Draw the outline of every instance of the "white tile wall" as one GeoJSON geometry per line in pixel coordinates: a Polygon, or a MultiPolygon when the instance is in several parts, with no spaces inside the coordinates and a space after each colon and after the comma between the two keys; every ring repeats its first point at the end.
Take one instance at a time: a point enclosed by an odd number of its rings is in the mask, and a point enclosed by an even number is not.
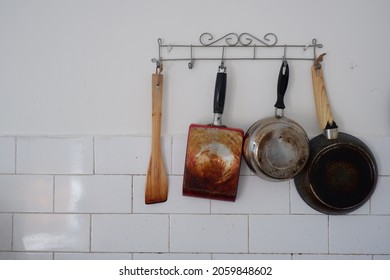
{"type": "Polygon", "coordinates": [[[0,260],[52,260],[53,258],[53,253],[45,253],[33,252],[35,253],[27,252],[0,252],[0,260]]]}
{"type": "Polygon", "coordinates": [[[15,156],[16,148],[15,141],[16,141],[14,137],[0,137],[0,154],[2,158],[0,161],[0,173],[6,174],[7,173],[15,173],[15,156]]]}
{"type": "Polygon", "coordinates": [[[93,140],[91,137],[69,138],[64,137],[60,138],[48,137],[17,137],[17,148],[16,165],[17,173],[38,174],[93,174],[93,140]]]}
{"type": "Polygon", "coordinates": [[[238,253],[248,253],[248,218],[244,215],[171,215],[170,248],[172,252],[176,252],[221,253],[229,252],[238,253]]]}
{"type": "Polygon", "coordinates": [[[233,214],[237,213],[244,214],[288,214],[290,201],[289,196],[289,181],[279,182],[271,182],[265,181],[256,176],[241,176],[239,180],[239,184],[237,198],[235,203],[225,203],[227,202],[213,200],[211,203],[211,213],[229,213],[233,214]]]}
{"type": "Polygon", "coordinates": [[[390,216],[378,216],[374,215],[372,216],[352,216],[330,217],[329,226],[329,245],[330,253],[369,254],[387,254],[390,250],[390,216]]]}
{"type": "Polygon", "coordinates": [[[389,175],[390,173],[390,137],[388,136],[384,137],[378,136],[357,136],[358,138],[367,144],[369,148],[375,156],[378,167],[378,171],[380,175],[389,175]]]}
{"type": "Polygon", "coordinates": [[[11,175],[0,175],[0,212],[53,212],[53,176],[43,175],[21,175],[17,176],[11,175]]]}
{"type": "Polygon", "coordinates": [[[172,174],[176,174],[183,175],[184,173],[185,159],[187,143],[187,137],[174,137],[172,141],[172,152],[173,156],[172,157],[172,174]]]}
{"type": "Polygon", "coordinates": [[[54,259],[57,260],[131,260],[133,257],[131,253],[54,253],[54,259]]]}
{"type": "Polygon", "coordinates": [[[375,255],[373,256],[373,260],[390,260],[390,255],[386,255],[386,254],[384,255],[375,255]]]}
{"type": "Polygon", "coordinates": [[[13,249],[16,251],[88,251],[90,246],[90,236],[89,215],[61,214],[14,214],[13,231],[13,249]]]}
{"type": "Polygon", "coordinates": [[[163,138],[164,159],[169,175],[169,191],[168,202],[150,205],[144,205],[145,176],[150,156],[150,137],[129,136],[33,137],[0,137],[0,243],[0,259],[288,259],[390,259],[390,210],[388,201],[390,196],[390,152],[389,148],[390,137],[363,137],[374,152],[380,167],[380,175],[376,191],[365,205],[351,214],[342,216],[328,216],[317,212],[304,203],[297,192],[293,180],[278,183],[265,181],[253,175],[243,160],[236,202],[228,202],[182,196],[182,179],[187,138],[182,136],[163,138]]]}
{"type": "Polygon", "coordinates": [[[249,232],[250,252],[259,253],[328,253],[328,217],[324,215],[319,216],[317,215],[255,215],[250,217],[249,228],[249,232]]]}
{"type": "Polygon", "coordinates": [[[94,215],[92,219],[92,227],[91,248],[92,252],[168,252],[168,238],[169,218],[165,215],[159,215],[139,214],[127,215],[123,214],[119,215],[114,214],[110,215],[105,214],[103,215],[94,215]]]}
{"type": "Polygon", "coordinates": [[[0,214],[0,250],[11,250],[12,238],[12,215],[10,214],[0,214]]]}
{"type": "MultiPolygon", "coordinates": [[[[95,169],[97,174],[146,174],[150,157],[151,137],[105,137],[97,137],[95,140],[95,169]]],[[[161,143],[163,152],[163,158],[166,169],[169,174],[171,174],[171,138],[167,137],[162,139],[161,143]]]]}
{"type": "Polygon", "coordinates": [[[373,260],[372,255],[349,255],[345,254],[341,255],[330,254],[326,255],[316,254],[295,254],[297,255],[293,255],[293,259],[296,260],[373,260]]]}
{"type": "Polygon", "coordinates": [[[131,176],[119,175],[96,175],[94,176],[84,175],[82,176],[57,176],[55,180],[55,195],[54,199],[55,207],[55,212],[86,213],[131,213],[132,205],[132,197],[131,188],[132,180],[131,176]]]}
{"type": "Polygon", "coordinates": [[[291,260],[292,258],[292,254],[213,254],[213,259],[218,260],[291,260]]]}
{"type": "Polygon", "coordinates": [[[189,254],[171,253],[147,254],[149,253],[136,253],[132,256],[134,260],[178,260],[176,259],[183,260],[211,260],[211,254],[203,254],[193,253],[189,254]]]}
{"type": "Polygon", "coordinates": [[[389,201],[390,195],[390,177],[380,176],[378,179],[378,181],[375,192],[373,194],[371,200],[371,214],[384,215],[390,215],[390,205],[389,201]]]}
{"type": "Polygon", "coordinates": [[[187,213],[191,214],[200,213],[210,213],[210,199],[201,199],[185,196],[182,195],[182,190],[183,176],[172,176],[174,175],[168,177],[169,183],[168,196],[168,200],[164,203],[162,203],[147,205],[144,203],[145,199],[145,190],[146,176],[134,176],[133,181],[133,213],[187,213]]]}

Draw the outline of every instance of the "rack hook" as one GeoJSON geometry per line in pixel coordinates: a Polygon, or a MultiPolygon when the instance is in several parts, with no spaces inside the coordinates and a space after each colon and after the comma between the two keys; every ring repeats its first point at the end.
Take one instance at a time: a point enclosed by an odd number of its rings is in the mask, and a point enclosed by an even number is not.
{"type": "Polygon", "coordinates": [[[194,61],[193,56],[193,46],[191,43],[190,48],[190,62],[188,64],[188,68],[191,69],[193,68],[194,61]]]}
{"type": "Polygon", "coordinates": [[[161,51],[162,39],[160,38],[157,39],[158,47],[158,58],[152,58],[151,62],[156,63],[156,73],[157,75],[157,71],[161,69],[160,73],[162,70],[162,65],[161,61],[162,61],[161,55],[161,51]]]}
{"type": "Polygon", "coordinates": [[[155,58],[152,58],[151,61],[152,63],[156,63],[156,68],[159,68],[161,64],[160,60],[155,58]]]}
{"type": "Polygon", "coordinates": [[[284,53],[282,59],[284,65],[286,65],[287,61],[286,54],[287,46],[285,43],[284,48],[284,53]]]}
{"type": "Polygon", "coordinates": [[[163,39],[159,38],[157,40],[159,48],[158,49],[158,59],[161,60],[161,50],[162,40],[163,39]]]}
{"type": "Polygon", "coordinates": [[[317,59],[316,54],[317,41],[314,37],[314,39],[312,39],[313,49],[313,57],[314,55],[313,60],[313,61],[317,61],[315,60],[317,59]]]}
{"type": "Polygon", "coordinates": [[[222,46],[222,52],[221,63],[219,67],[219,70],[223,72],[225,72],[226,68],[224,65],[224,58],[225,50],[225,46],[222,46]]]}
{"type": "Polygon", "coordinates": [[[163,64],[161,62],[157,61],[156,64],[156,74],[161,74],[163,70],[163,64]]]}

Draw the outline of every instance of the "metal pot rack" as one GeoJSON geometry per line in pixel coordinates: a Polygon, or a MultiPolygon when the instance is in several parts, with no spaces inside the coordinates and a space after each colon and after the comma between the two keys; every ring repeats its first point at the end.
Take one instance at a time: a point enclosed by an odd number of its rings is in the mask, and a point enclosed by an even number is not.
{"type": "Polygon", "coordinates": [[[231,32],[215,40],[213,35],[209,33],[204,33],[200,35],[199,40],[200,44],[163,44],[162,38],[158,38],[158,58],[153,58],[151,62],[156,63],[156,68],[160,68],[162,63],[166,61],[188,61],[188,68],[192,69],[194,65],[195,61],[204,61],[221,60],[221,68],[224,68],[224,61],[231,60],[292,60],[308,60],[312,61],[316,60],[316,49],[324,46],[318,43],[316,39],[312,39],[311,44],[277,44],[278,40],[277,36],[273,33],[268,33],[261,39],[249,33],[243,33],[239,34],[231,32]],[[197,49],[219,49],[221,54],[219,57],[211,56],[204,54],[200,56],[196,55],[197,49]],[[304,50],[304,55],[289,57],[287,55],[289,49],[300,49],[304,50]],[[270,55],[267,56],[267,51],[273,48],[278,48],[282,51],[280,56],[270,55]],[[229,56],[229,49],[240,49],[240,54],[242,51],[242,56],[229,56]],[[185,58],[175,55],[175,49],[181,49],[180,53],[184,52],[188,54],[185,58]]]}

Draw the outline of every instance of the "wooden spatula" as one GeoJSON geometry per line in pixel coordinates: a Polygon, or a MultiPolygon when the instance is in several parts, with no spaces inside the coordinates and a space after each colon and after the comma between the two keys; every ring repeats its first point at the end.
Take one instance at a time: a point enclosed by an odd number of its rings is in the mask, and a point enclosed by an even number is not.
{"type": "Polygon", "coordinates": [[[164,202],[167,200],[168,192],[168,180],[162,156],[161,143],[161,130],[162,108],[163,84],[163,76],[160,72],[152,75],[152,141],[150,161],[149,164],[146,181],[145,196],[145,203],[150,204],[164,202]]]}

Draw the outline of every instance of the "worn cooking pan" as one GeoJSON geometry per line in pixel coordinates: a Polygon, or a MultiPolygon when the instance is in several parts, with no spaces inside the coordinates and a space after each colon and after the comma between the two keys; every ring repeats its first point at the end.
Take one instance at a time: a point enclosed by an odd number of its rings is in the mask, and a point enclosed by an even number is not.
{"type": "Polygon", "coordinates": [[[367,145],[357,138],[349,134],[338,132],[338,128],[335,122],[330,108],[324,83],[321,63],[324,53],[316,60],[311,69],[313,85],[313,89],[318,120],[322,129],[324,129],[324,134],[319,135],[309,141],[310,155],[308,164],[304,170],[294,178],[296,187],[300,195],[305,202],[314,209],[325,214],[344,214],[355,210],[364,204],[370,197],[374,191],[377,180],[377,165],[374,157],[367,145]]]}
{"type": "Polygon", "coordinates": [[[244,133],[243,130],[236,128],[229,128],[221,124],[221,119],[224,108],[226,89],[226,75],[225,68],[219,68],[223,70],[217,73],[216,83],[214,97],[214,120],[212,124],[205,125],[197,124],[191,124],[189,128],[183,183],[183,195],[214,199],[230,201],[234,201],[236,198],[241,159],[243,138],[244,133]]]}
{"type": "Polygon", "coordinates": [[[309,154],[308,136],[302,127],[296,122],[283,116],[284,104],[284,98],[288,83],[289,77],[289,66],[285,59],[280,67],[277,89],[277,100],[275,106],[275,116],[262,119],[253,124],[248,130],[245,135],[243,149],[244,158],[248,166],[257,176],[270,181],[281,181],[290,179],[303,169],[307,161],[309,154]]]}

